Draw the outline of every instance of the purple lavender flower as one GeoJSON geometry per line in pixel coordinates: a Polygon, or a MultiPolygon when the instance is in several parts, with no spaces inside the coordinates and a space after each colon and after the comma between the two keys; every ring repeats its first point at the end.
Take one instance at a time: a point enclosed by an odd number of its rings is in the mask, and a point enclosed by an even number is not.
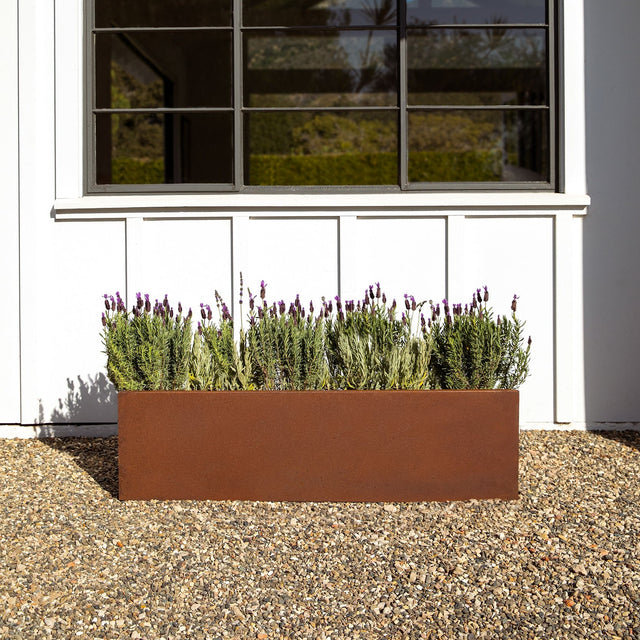
{"type": "Polygon", "coordinates": [[[445,315],[448,315],[450,311],[450,308],[447,299],[443,299],[442,301],[445,315]]]}
{"type": "Polygon", "coordinates": [[[104,312],[103,311],[101,319],[103,327],[106,327],[107,323],[107,320],[104,312]]]}
{"type": "Polygon", "coordinates": [[[266,293],[266,285],[263,279],[261,282],[260,297],[263,301],[265,299],[266,293]]]}
{"type": "Polygon", "coordinates": [[[376,298],[379,299],[380,299],[382,294],[381,289],[379,281],[377,284],[376,282],[376,298]]]}
{"type": "Polygon", "coordinates": [[[489,298],[488,286],[484,286],[484,293],[483,300],[485,303],[488,302],[489,298]]]}
{"type": "Polygon", "coordinates": [[[517,307],[517,302],[518,296],[514,294],[513,299],[511,305],[511,309],[515,314],[517,307]]]}
{"type": "Polygon", "coordinates": [[[201,302],[201,316],[204,321],[206,318],[206,312],[201,302]]]}

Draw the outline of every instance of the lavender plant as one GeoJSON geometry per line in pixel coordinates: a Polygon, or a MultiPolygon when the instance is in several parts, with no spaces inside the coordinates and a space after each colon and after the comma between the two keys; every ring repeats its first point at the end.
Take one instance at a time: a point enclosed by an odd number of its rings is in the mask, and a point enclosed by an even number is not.
{"type": "Polygon", "coordinates": [[[511,318],[498,315],[494,320],[493,311],[488,307],[489,293],[485,286],[483,291],[478,288],[469,304],[450,304],[446,299],[442,301],[443,307],[432,304],[429,324],[434,347],[433,360],[434,387],[446,389],[469,389],[518,388],[526,379],[529,369],[531,337],[525,346],[523,335],[524,324],[516,316],[517,298],[514,294],[511,306],[511,318]]]}
{"type": "Polygon", "coordinates": [[[249,377],[250,368],[249,363],[243,359],[234,338],[233,320],[228,308],[217,291],[215,291],[216,304],[220,321],[219,327],[212,322],[213,315],[210,305],[201,304],[201,319],[193,339],[190,376],[190,385],[191,389],[208,390],[225,390],[252,389],[253,385],[249,377]]]}
{"type": "Polygon", "coordinates": [[[363,299],[355,303],[352,299],[343,304],[339,297],[335,297],[336,311],[333,315],[332,301],[323,303],[323,311],[325,318],[326,351],[332,388],[345,389],[424,389],[429,387],[429,361],[431,349],[431,341],[422,317],[420,335],[412,334],[413,316],[420,307],[412,296],[405,296],[405,309],[399,321],[396,316],[396,300],[387,307],[387,299],[379,283],[366,289],[363,299]]]}
{"type": "Polygon", "coordinates": [[[118,389],[139,390],[169,390],[184,389],[188,388],[189,365],[191,354],[191,311],[184,317],[179,303],[177,315],[165,295],[163,302],[156,301],[152,309],[148,294],[143,298],[140,292],[130,313],[117,291],[115,297],[104,294],[106,311],[102,317],[103,330],[102,338],[107,356],[108,377],[118,389]]]}
{"type": "MultiPolygon", "coordinates": [[[[102,338],[105,348],[109,378],[118,390],[198,389],[203,390],[272,389],[453,389],[518,388],[528,375],[531,338],[525,347],[522,322],[516,317],[517,297],[512,298],[511,316],[496,316],[488,306],[489,291],[477,289],[470,304],[431,304],[431,317],[426,321],[414,296],[405,295],[403,311],[398,319],[395,299],[389,304],[379,284],[368,286],[361,301],[324,300],[316,313],[312,301],[306,310],[298,297],[288,305],[283,301],[269,303],[266,299],[266,285],[263,280],[257,297],[249,293],[248,328],[241,328],[239,343],[234,338],[234,323],[228,308],[216,290],[215,297],[220,322],[214,323],[211,306],[201,303],[197,330],[193,332],[191,309],[185,316],[179,303],[176,314],[166,297],[152,306],[148,295],[137,294],[136,303],[129,313],[119,294],[105,297],[102,338]]],[[[242,278],[239,304],[243,304],[242,278]]]]}
{"type": "Polygon", "coordinates": [[[298,295],[288,308],[283,300],[269,304],[266,299],[266,284],[262,280],[259,295],[254,296],[249,289],[249,328],[241,333],[241,351],[244,359],[249,365],[254,386],[259,389],[282,390],[323,389],[329,386],[328,370],[324,349],[323,324],[320,317],[313,318],[314,308],[311,301],[308,312],[303,306],[298,295]]]}

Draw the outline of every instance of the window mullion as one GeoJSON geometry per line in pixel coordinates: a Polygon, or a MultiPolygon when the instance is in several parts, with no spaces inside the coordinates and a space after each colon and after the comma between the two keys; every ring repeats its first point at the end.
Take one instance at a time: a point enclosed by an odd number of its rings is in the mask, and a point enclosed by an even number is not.
{"type": "Polygon", "coordinates": [[[407,108],[408,80],[406,22],[406,0],[398,0],[398,47],[399,71],[398,75],[399,83],[399,93],[398,97],[399,101],[399,149],[400,188],[405,190],[408,186],[408,123],[407,108]]]}
{"type": "Polygon", "coordinates": [[[233,0],[233,90],[234,124],[233,146],[234,150],[234,184],[235,190],[240,190],[244,184],[244,168],[243,115],[242,111],[243,101],[243,80],[242,76],[243,64],[242,55],[243,51],[242,32],[242,0],[233,0]]]}

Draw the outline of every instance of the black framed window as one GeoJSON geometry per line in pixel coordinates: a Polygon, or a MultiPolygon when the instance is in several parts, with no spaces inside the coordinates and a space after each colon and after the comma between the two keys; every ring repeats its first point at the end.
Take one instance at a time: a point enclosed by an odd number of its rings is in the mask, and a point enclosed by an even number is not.
{"type": "Polygon", "coordinates": [[[548,189],[555,187],[555,38],[552,0],[231,0],[88,0],[87,191],[244,191],[294,188],[400,190],[513,188],[548,189]]]}

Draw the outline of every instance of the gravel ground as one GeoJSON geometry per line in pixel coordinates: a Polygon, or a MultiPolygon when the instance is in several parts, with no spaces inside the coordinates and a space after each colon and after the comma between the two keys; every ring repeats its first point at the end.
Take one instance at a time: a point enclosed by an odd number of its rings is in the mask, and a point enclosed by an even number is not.
{"type": "Polygon", "coordinates": [[[217,502],[120,502],[117,498],[117,439],[0,440],[0,638],[200,639],[353,638],[417,639],[534,638],[640,638],[640,433],[522,432],[519,501],[396,504],[217,502]]]}

